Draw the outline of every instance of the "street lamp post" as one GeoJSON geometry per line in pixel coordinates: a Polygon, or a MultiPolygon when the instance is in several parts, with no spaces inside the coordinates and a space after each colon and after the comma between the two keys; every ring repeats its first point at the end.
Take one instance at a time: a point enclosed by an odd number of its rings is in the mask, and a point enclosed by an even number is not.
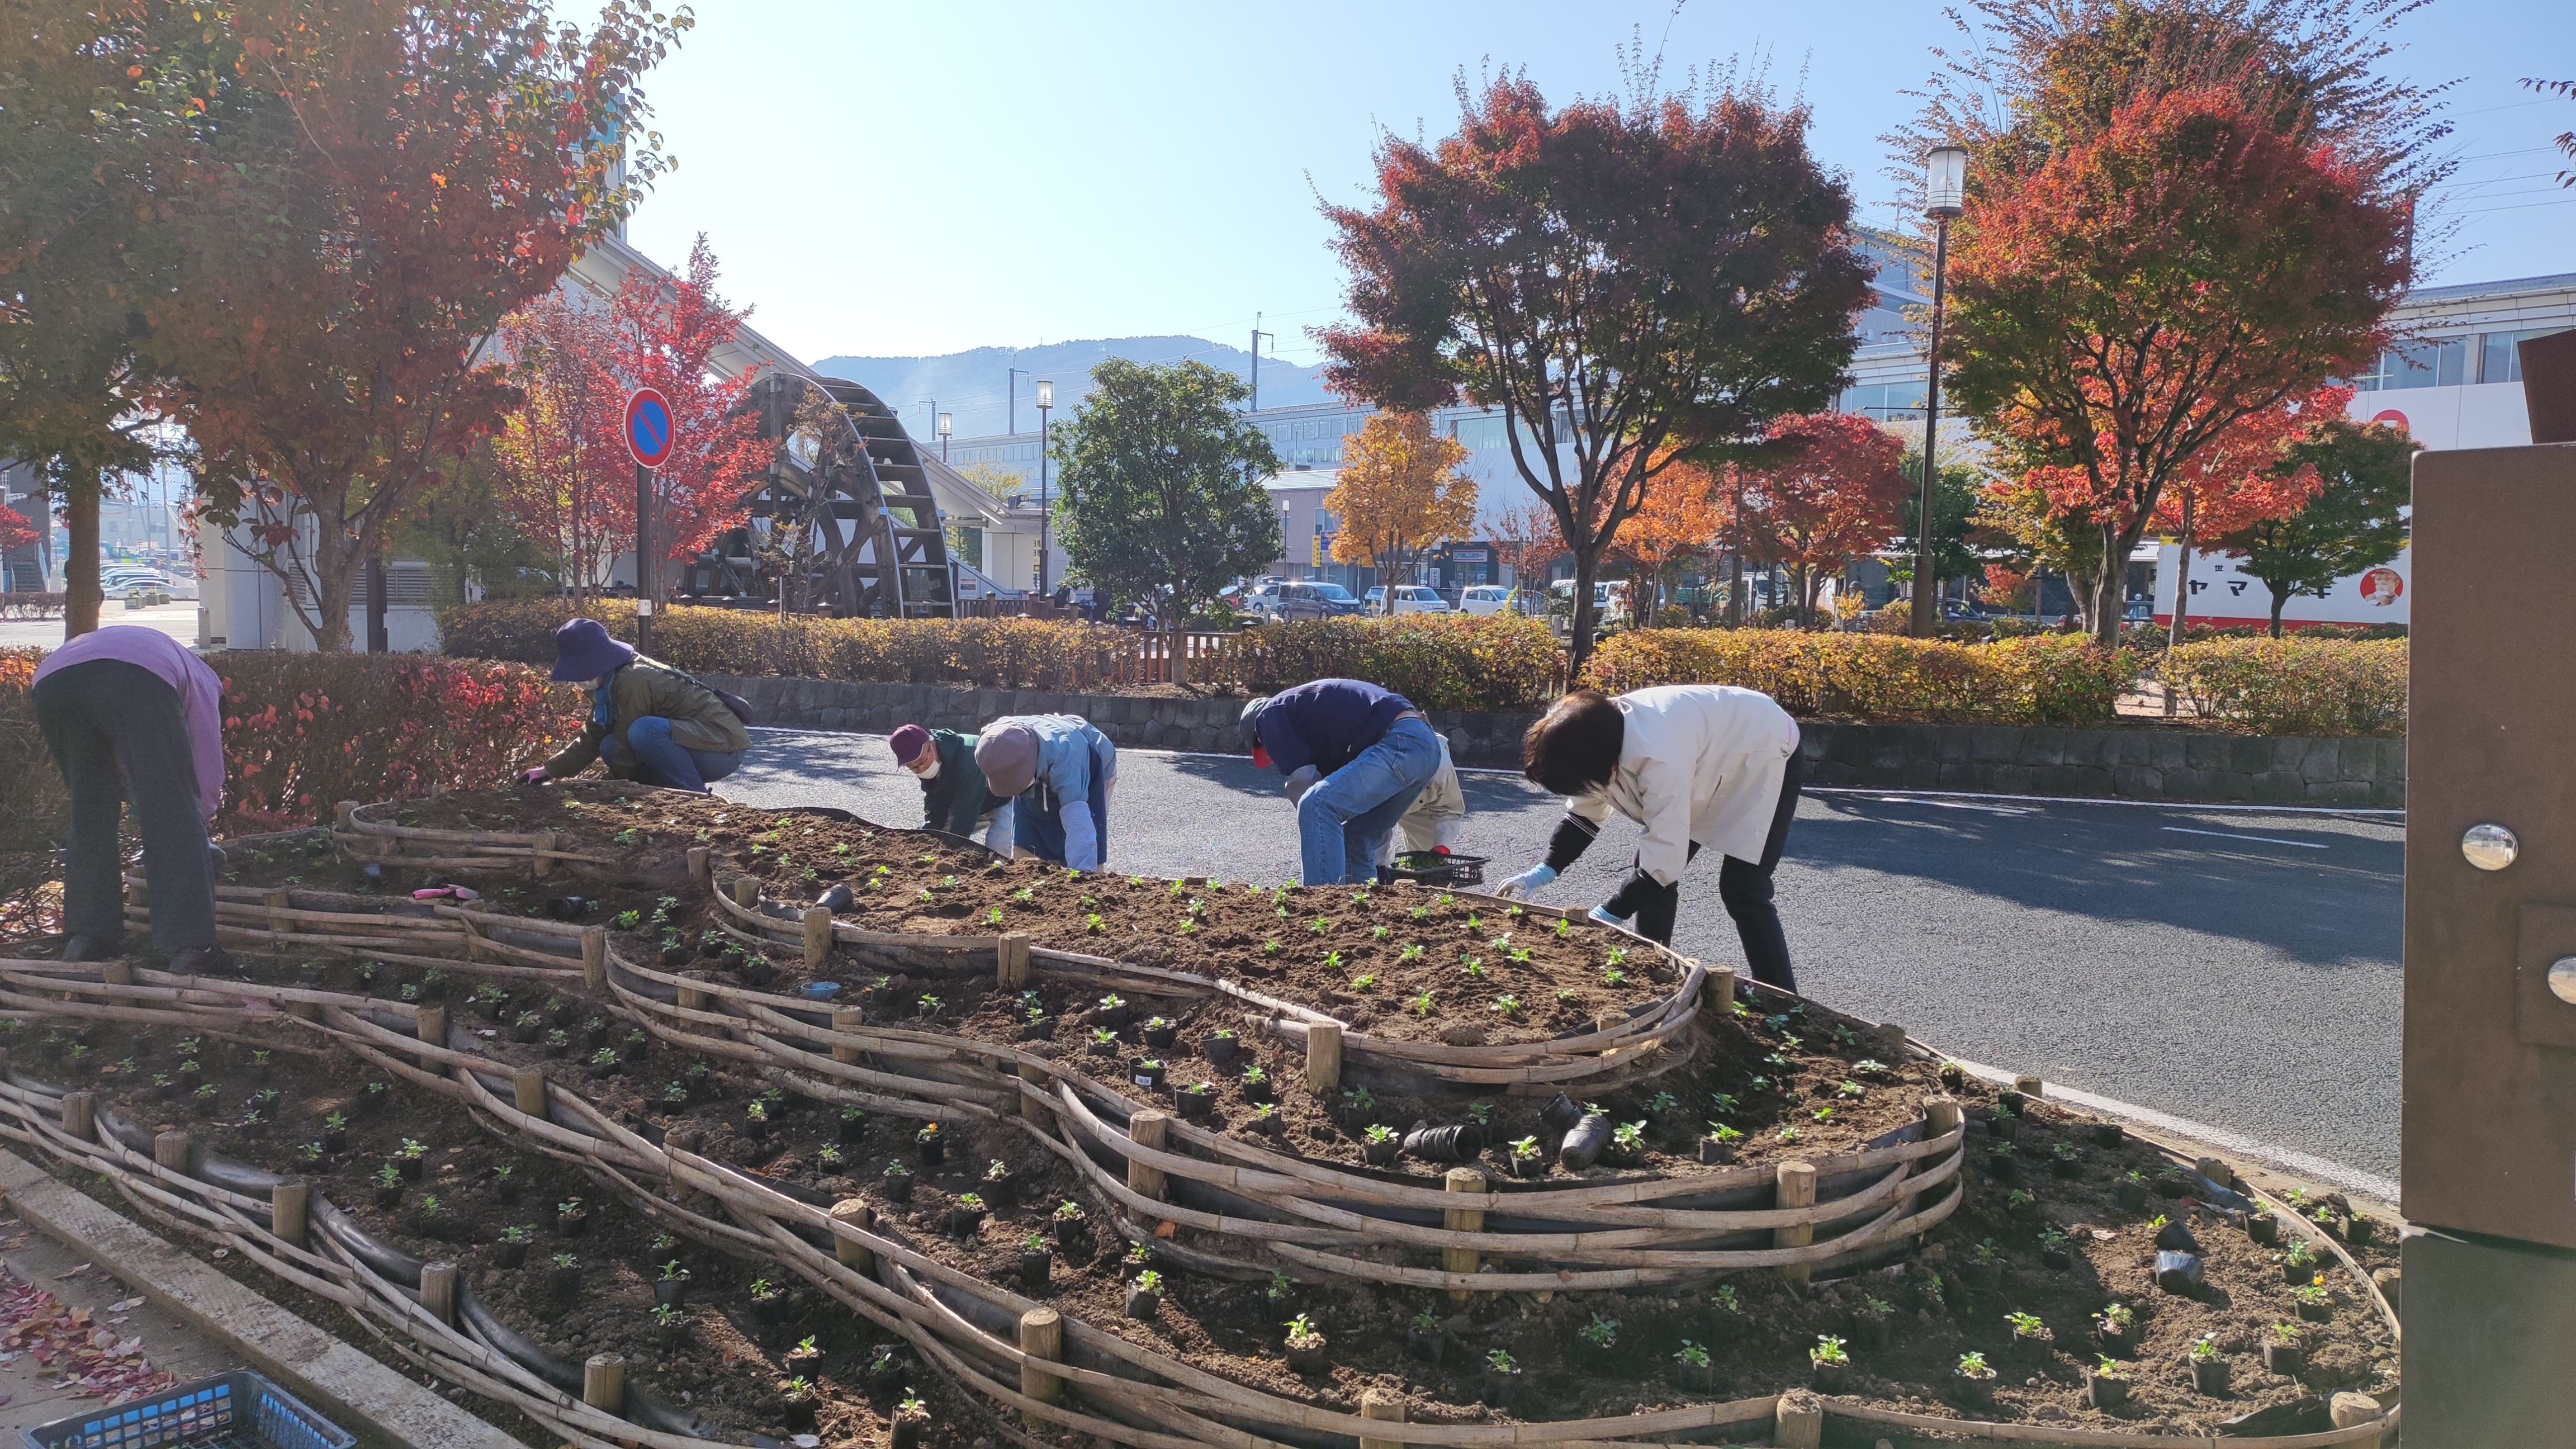
{"type": "Polygon", "coordinates": [[[1918,512],[1911,623],[1911,634],[1918,638],[1930,638],[1936,630],[1937,598],[1935,533],[1936,447],[1940,400],[1940,366],[1947,236],[1950,222],[1962,213],[1968,152],[1962,147],[1945,146],[1932,149],[1926,157],[1925,213],[1936,222],[1932,314],[1927,363],[1926,419],[1918,512]]]}
{"type": "Polygon", "coordinates": [[[948,453],[949,441],[953,431],[953,412],[936,412],[935,427],[940,444],[943,464],[948,462],[948,453]]]}
{"type": "Polygon", "coordinates": [[[1026,375],[1029,370],[1013,368],[1007,369],[1006,390],[1008,413],[1008,434],[1016,437],[1016,378],[1021,375],[1026,375]]]}
{"type": "Polygon", "coordinates": [[[1048,594],[1048,531],[1049,509],[1048,484],[1048,438],[1049,416],[1052,405],[1052,380],[1040,380],[1035,383],[1036,405],[1041,416],[1040,477],[1040,501],[1041,523],[1037,562],[1037,592],[1042,602],[1048,594]]]}

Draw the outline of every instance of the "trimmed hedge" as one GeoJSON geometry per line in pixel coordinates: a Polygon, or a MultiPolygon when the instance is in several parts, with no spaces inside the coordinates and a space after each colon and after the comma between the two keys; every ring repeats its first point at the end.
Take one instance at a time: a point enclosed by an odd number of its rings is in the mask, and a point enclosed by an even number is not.
{"type": "Polygon", "coordinates": [[[2348,642],[2297,638],[2222,639],[2185,644],[2172,650],[2161,671],[2168,684],[2182,694],[2199,717],[2223,720],[2263,735],[2403,735],[2407,716],[2409,645],[2404,641],[2348,642]]]}
{"type": "Polygon", "coordinates": [[[1657,629],[1623,632],[1602,642],[1583,671],[1585,684],[1611,692],[1675,683],[1719,683],[1760,690],[1799,717],[1895,722],[2089,726],[2110,721],[2119,694],[2137,677],[2139,660],[2128,650],[2105,650],[2082,636],[2042,636],[1971,645],[1860,633],[1816,633],[1785,630],[1657,629]]]}
{"type": "Polygon", "coordinates": [[[1263,695],[1319,678],[1340,677],[1366,679],[1404,696],[1418,707],[1447,710],[1510,710],[1539,706],[1557,690],[1563,677],[1564,655],[1544,622],[1505,614],[1477,617],[1417,613],[1388,619],[1343,618],[1270,625],[1229,634],[1219,666],[1226,681],[1263,695]]]}

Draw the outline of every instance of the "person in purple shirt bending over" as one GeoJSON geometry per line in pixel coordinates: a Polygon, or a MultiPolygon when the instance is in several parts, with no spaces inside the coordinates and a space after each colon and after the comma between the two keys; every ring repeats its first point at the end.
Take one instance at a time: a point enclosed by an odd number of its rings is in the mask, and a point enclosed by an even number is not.
{"type": "Polygon", "coordinates": [[[112,625],[75,638],[46,657],[35,672],[32,698],[37,722],[69,790],[71,823],[64,873],[65,961],[100,960],[124,955],[125,928],[118,829],[121,806],[131,803],[142,839],[153,940],[176,974],[200,974],[230,966],[218,941],[215,913],[215,856],[206,825],[220,809],[225,773],[221,736],[221,681],[197,656],[157,629],[112,625]]]}
{"type": "Polygon", "coordinates": [[[1423,714],[1401,696],[1364,681],[1323,678],[1247,703],[1239,725],[1257,766],[1278,768],[1297,807],[1303,885],[1374,882],[1376,853],[1442,763],[1440,741],[1423,714]]]}

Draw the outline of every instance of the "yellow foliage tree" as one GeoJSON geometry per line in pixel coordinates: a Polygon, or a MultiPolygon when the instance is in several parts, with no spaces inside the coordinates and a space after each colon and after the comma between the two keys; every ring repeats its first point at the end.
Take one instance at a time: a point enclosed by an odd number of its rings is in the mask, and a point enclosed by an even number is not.
{"type": "MultiPolygon", "coordinates": [[[[1359,436],[1346,446],[1336,486],[1325,496],[1324,505],[1341,523],[1330,552],[1336,563],[1373,565],[1381,581],[1392,584],[1405,565],[1429,544],[1468,533],[1474,519],[1479,487],[1462,469],[1470,450],[1453,438],[1437,435],[1425,414],[1381,412],[1368,418],[1359,436]]],[[[1386,604],[1392,613],[1391,589],[1386,604]]]]}

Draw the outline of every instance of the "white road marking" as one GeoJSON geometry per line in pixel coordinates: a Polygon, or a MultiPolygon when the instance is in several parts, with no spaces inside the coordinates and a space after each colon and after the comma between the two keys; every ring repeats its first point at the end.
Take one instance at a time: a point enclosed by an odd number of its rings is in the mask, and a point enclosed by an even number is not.
{"type": "Polygon", "coordinates": [[[2163,826],[2162,830],[2172,833],[2181,833],[2269,844],[2293,846],[2315,850],[2324,850],[2330,848],[2323,844],[2254,835],[2194,829],[2185,827],[2163,826]]]}
{"type": "Polygon", "coordinates": [[[2011,816],[2024,816],[2037,813],[2031,809],[1972,804],[1960,801],[1889,795],[1875,796],[1882,803],[1914,804],[2011,816]]]}

